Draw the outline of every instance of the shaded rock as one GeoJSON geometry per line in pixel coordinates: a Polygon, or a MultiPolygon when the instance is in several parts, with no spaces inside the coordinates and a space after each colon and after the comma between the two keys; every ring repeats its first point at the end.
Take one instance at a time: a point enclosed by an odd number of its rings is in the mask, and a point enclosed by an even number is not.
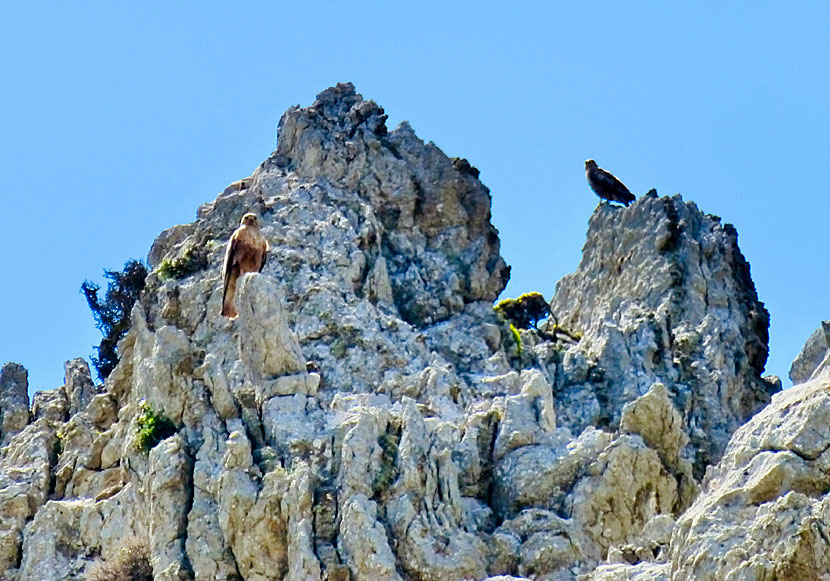
{"type": "Polygon", "coordinates": [[[537,445],[522,447],[509,454],[496,465],[493,504],[497,515],[510,518],[522,509],[531,507],[559,509],[582,471],[613,441],[612,435],[598,430],[588,429],[577,439],[573,441],[562,433],[556,447],[537,445]]]}
{"type": "Polygon", "coordinates": [[[0,370],[0,446],[7,444],[10,440],[26,426],[29,420],[28,373],[23,366],[9,361],[0,370]]]}

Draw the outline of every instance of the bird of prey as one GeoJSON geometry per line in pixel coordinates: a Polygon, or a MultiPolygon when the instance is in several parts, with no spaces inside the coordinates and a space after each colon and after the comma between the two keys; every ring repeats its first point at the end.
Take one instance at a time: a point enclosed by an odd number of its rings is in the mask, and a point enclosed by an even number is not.
{"type": "Polygon", "coordinates": [[[265,264],[269,246],[267,241],[260,231],[257,215],[251,213],[247,213],[242,217],[240,226],[234,232],[229,240],[226,252],[223,270],[224,287],[223,292],[223,301],[221,314],[231,319],[235,319],[237,315],[233,302],[237,281],[239,277],[246,273],[255,272],[261,272],[265,264]]]}
{"type": "Polygon", "coordinates": [[[599,168],[594,160],[590,159],[585,162],[586,176],[588,182],[592,190],[602,199],[623,203],[626,206],[636,198],[621,181],[609,172],[599,168]]]}

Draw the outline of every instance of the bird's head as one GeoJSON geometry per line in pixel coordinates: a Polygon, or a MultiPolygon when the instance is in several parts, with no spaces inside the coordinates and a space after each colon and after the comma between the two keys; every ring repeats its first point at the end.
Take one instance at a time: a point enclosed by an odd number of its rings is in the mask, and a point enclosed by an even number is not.
{"type": "Polygon", "coordinates": [[[246,226],[258,227],[258,218],[255,214],[251,213],[246,213],[241,220],[241,225],[246,226]]]}
{"type": "Polygon", "coordinates": [[[593,159],[589,159],[585,161],[585,165],[586,169],[596,169],[597,167],[596,163],[593,159]]]}

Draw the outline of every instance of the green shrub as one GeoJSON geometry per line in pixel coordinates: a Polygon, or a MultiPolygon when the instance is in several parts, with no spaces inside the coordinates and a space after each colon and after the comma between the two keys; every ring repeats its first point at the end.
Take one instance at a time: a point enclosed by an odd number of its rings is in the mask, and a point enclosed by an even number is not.
{"type": "Polygon", "coordinates": [[[156,414],[152,408],[146,400],[142,400],[138,405],[142,411],[136,422],[135,446],[141,451],[148,452],[163,440],[175,434],[177,430],[173,422],[162,413],[156,414]]]}
{"type": "Polygon", "coordinates": [[[115,556],[107,560],[98,560],[90,566],[86,573],[86,581],[153,581],[153,574],[150,559],[150,552],[147,543],[134,537],[127,537],[121,541],[121,546],[115,556]]]}
{"type": "Polygon", "coordinates": [[[158,276],[163,280],[180,279],[200,270],[207,266],[207,250],[198,250],[194,245],[187,245],[179,255],[172,259],[165,258],[160,264],[157,269],[158,276]]]}
{"type": "Polygon", "coordinates": [[[550,306],[541,293],[535,292],[530,292],[522,295],[516,299],[504,299],[495,305],[494,310],[500,315],[509,321],[518,329],[524,329],[537,328],[538,322],[550,315],[550,306]]]}
{"type": "Polygon", "coordinates": [[[100,379],[104,382],[119,361],[117,346],[118,342],[128,331],[130,324],[130,315],[132,308],[144,287],[148,270],[140,260],[130,260],[125,264],[123,272],[104,270],[104,277],[110,280],[105,297],[102,301],[98,295],[100,286],[87,280],[81,285],[81,291],[84,295],[95,319],[97,328],[105,335],[96,349],[97,356],[92,355],[91,359],[100,379]]]}

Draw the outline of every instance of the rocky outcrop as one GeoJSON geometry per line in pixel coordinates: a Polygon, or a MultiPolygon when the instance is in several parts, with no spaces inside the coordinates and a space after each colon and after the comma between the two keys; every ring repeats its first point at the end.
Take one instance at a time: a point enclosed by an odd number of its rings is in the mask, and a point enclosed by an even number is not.
{"type": "Polygon", "coordinates": [[[771,403],[735,432],[720,463],[708,470],[698,498],[656,542],[636,542],[642,549],[630,547],[625,551],[609,555],[608,563],[597,568],[588,578],[592,580],[695,580],[744,579],[748,581],[830,579],[830,472],[827,467],[830,447],[830,369],[820,370],[819,364],[830,355],[830,347],[816,342],[824,334],[814,333],[805,345],[792,367],[813,378],[773,397],[771,403]]]}
{"type": "MultiPolygon", "coordinates": [[[[464,309],[466,303],[482,300],[492,302],[506,285],[510,270],[499,255],[499,242],[496,229],[490,224],[490,193],[478,179],[478,171],[463,160],[447,158],[433,143],[424,144],[405,121],[391,133],[386,128],[384,110],[371,100],[363,101],[350,84],[341,84],[319,94],[314,104],[306,109],[292,108],[280,119],[278,147],[270,162],[282,165],[300,177],[328,181],[338,188],[355,193],[372,207],[373,223],[366,234],[367,266],[385,271],[399,312],[405,321],[420,326],[442,320],[464,309]]],[[[386,282],[380,281],[381,295],[386,282]]]]}
{"type": "Polygon", "coordinates": [[[77,360],[67,365],[66,386],[35,397],[31,412],[3,452],[0,509],[14,515],[0,522],[10,541],[0,568],[8,579],[61,579],[82,576],[93,561],[115,559],[121,544],[144,540],[156,579],[273,579],[324,580],[572,579],[586,575],[663,575],[668,569],[671,530],[696,498],[703,470],[723,454],[729,435],[767,401],[772,387],[759,377],[766,355],[766,312],[758,301],[732,229],[677,198],[644,197],[627,208],[598,207],[591,222],[582,265],[560,285],[553,304],[561,326],[515,333],[491,309],[508,276],[489,217],[489,193],[467,161],[447,158],[433,143],[424,144],[406,123],[388,132],[383,110],[345,84],[323,91],[311,107],[290,109],[281,120],[277,149],[258,169],[198,209],[196,221],[161,233],[149,252],[151,271],[119,350],[121,361],[99,391],[77,360]],[[271,248],[264,271],[241,277],[235,298],[239,317],[232,321],[221,316],[221,266],[226,244],[242,213],[256,211],[271,248]],[[149,450],[138,437],[157,421],[171,431],[149,450]],[[25,464],[24,453],[43,459],[25,464]]]}
{"type": "Polygon", "coordinates": [[[794,385],[806,382],[830,370],[830,321],[823,321],[820,326],[809,338],[792,364],[789,376],[794,385]]]}
{"type": "Polygon", "coordinates": [[[5,445],[18,433],[24,429],[29,421],[28,373],[23,366],[9,361],[0,370],[0,445],[5,445]]]}
{"type": "Polygon", "coordinates": [[[830,475],[828,469],[830,442],[830,375],[826,374],[774,396],[772,403],[735,434],[721,463],[707,475],[703,494],[679,520],[671,551],[672,580],[714,580],[732,576],[750,580],[772,579],[785,580],[821,579],[830,577],[830,475]]]}
{"type": "Polygon", "coordinates": [[[711,215],[702,214],[693,203],[684,203],[679,196],[660,198],[652,191],[626,212],[607,205],[600,206],[591,218],[582,261],[577,271],[560,280],[551,308],[562,326],[582,333],[580,345],[591,362],[587,390],[570,387],[565,401],[595,399],[597,404],[593,423],[618,427],[624,403],[645,394],[655,383],[665,384],[688,432],[690,445],[681,450],[701,477],[706,466],[719,459],[732,433],[765,404],[776,387],[761,378],[767,356],[769,314],[757,297],[746,260],[739,251],[734,227],[711,215]]]}
{"type": "Polygon", "coordinates": [[[65,378],[64,389],[69,402],[69,413],[73,415],[86,409],[96,391],[87,362],[81,358],[77,358],[65,363],[65,378]]]}
{"type": "MultiPolygon", "coordinates": [[[[3,445],[0,449],[0,572],[13,570],[20,561],[23,528],[45,502],[49,494],[58,440],[56,435],[58,426],[65,420],[67,405],[64,397],[49,398],[36,396],[33,407],[33,421],[27,425],[29,416],[27,386],[27,373],[21,365],[7,362],[0,373],[0,412],[3,423],[3,445]]],[[[4,578],[9,575],[2,573],[4,578]]]]}

